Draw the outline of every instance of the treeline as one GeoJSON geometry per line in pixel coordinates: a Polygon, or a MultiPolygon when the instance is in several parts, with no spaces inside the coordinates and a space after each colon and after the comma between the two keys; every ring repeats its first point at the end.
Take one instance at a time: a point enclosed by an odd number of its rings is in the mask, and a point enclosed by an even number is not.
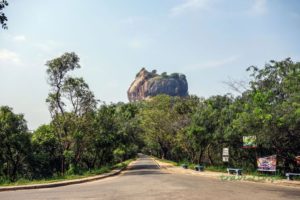
{"type": "Polygon", "coordinates": [[[13,113],[13,109],[5,106],[0,108],[0,179],[14,181],[20,178],[35,179],[74,174],[80,174],[85,171],[117,163],[125,160],[134,157],[140,148],[139,128],[136,116],[138,111],[135,105],[121,103],[108,105],[98,102],[95,98],[87,83],[81,78],[71,76],[70,72],[79,67],[79,57],[74,53],[66,53],[60,57],[47,62],[47,68],[48,82],[50,86],[50,92],[46,101],[49,105],[49,109],[52,119],[50,124],[42,125],[32,133],[29,132],[23,115],[13,113]]]}
{"type": "Polygon", "coordinates": [[[76,77],[70,75],[73,70],[80,67],[78,55],[71,53],[66,53],[60,57],[47,62],[47,73],[50,90],[47,101],[52,119],[50,123],[41,126],[32,133],[28,132],[26,122],[23,115],[13,113],[12,109],[5,106],[0,108],[0,179],[16,180],[20,178],[35,179],[67,174],[79,174],[83,171],[113,164],[135,156],[137,152],[142,152],[171,160],[195,163],[204,163],[208,165],[225,165],[222,161],[222,147],[229,147],[230,153],[229,165],[251,170],[256,169],[256,158],[276,154],[278,159],[278,167],[282,172],[299,170],[294,156],[300,155],[300,63],[295,63],[289,59],[278,62],[272,61],[261,69],[254,67],[249,68],[251,79],[247,90],[237,97],[231,95],[215,96],[206,99],[195,96],[183,98],[160,95],[145,101],[133,103],[104,104],[97,100],[84,79],[76,77]],[[242,149],[242,137],[251,135],[257,137],[257,149],[242,149]]]}
{"type": "Polygon", "coordinates": [[[6,106],[0,107],[0,182],[7,180],[14,181],[21,178],[32,179],[49,178],[55,176],[81,174],[86,171],[112,165],[134,157],[140,148],[139,131],[135,117],[137,111],[131,104],[119,104],[111,105],[102,105],[86,116],[78,117],[70,117],[71,113],[67,113],[69,118],[60,118],[68,129],[66,133],[58,133],[56,125],[58,119],[53,120],[50,124],[40,126],[35,132],[29,133],[23,115],[13,113],[12,109],[6,106]]]}
{"type": "Polygon", "coordinates": [[[285,171],[299,171],[295,157],[300,155],[300,63],[294,63],[290,58],[279,62],[272,61],[261,69],[253,66],[247,69],[250,73],[251,80],[247,90],[237,97],[231,95],[215,96],[206,99],[193,96],[183,99],[166,96],[158,96],[152,99],[147,102],[143,102],[139,114],[140,125],[144,131],[145,150],[154,155],[171,160],[222,166],[228,165],[222,162],[222,148],[229,147],[230,156],[228,166],[242,167],[245,170],[255,170],[257,166],[256,158],[273,155],[277,155],[277,168],[282,173],[285,171]],[[243,149],[243,136],[256,136],[257,140],[257,148],[249,149],[243,149]]]}

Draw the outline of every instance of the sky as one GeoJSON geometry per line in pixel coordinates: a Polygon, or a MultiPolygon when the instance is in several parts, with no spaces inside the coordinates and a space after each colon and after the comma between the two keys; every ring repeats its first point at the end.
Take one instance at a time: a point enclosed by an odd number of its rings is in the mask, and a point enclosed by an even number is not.
{"type": "Polygon", "coordinates": [[[30,129],[35,129],[42,124],[49,123],[50,117],[47,105],[45,101],[50,88],[47,82],[45,61],[58,57],[65,52],[75,52],[80,58],[81,69],[77,70],[74,75],[82,77],[86,80],[97,99],[108,103],[127,102],[127,91],[137,72],[143,67],[149,70],[155,69],[160,73],[165,72],[169,73],[178,72],[186,75],[189,86],[189,93],[203,97],[225,94],[232,91],[223,81],[238,80],[249,81],[249,75],[245,69],[252,65],[261,67],[270,60],[282,60],[290,56],[294,61],[300,61],[300,1],[296,0],[124,0],[62,0],[58,1],[48,0],[8,0],[9,6],[5,8],[4,12],[8,18],[8,30],[0,29],[0,105],[7,105],[13,108],[14,113],[23,113],[30,129]]]}

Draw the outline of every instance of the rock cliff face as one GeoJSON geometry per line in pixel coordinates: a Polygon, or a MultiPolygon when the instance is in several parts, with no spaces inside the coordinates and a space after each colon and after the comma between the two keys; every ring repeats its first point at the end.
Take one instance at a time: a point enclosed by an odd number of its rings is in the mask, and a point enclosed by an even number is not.
{"type": "Polygon", "coordinates": [[[172,96],[188,96],[188,84],[185,75],[181,74],[175,73],[168,75],[164,73],[160,75],[156,73],[156,69],[149,73],[144,67],[136,76],[135,80],[133,82],[127,92],[128,98],[130,102],[142,100],[147,98],[161,94],[166,94],[172,96]]]}

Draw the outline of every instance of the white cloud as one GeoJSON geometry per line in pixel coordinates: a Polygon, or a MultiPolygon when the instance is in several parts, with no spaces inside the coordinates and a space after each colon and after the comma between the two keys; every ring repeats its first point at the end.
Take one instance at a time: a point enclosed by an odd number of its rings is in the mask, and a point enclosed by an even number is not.
{"type": "Polygon", "coordinates": [[[150,45],[154,40],[153,40],[149,38],[135,38],[133,39],[128,42],[128,46],[133,49],[141,49],[146,47],[150,45]]]}
{"type": "Polygon", "coordinates": [[[253,0],[253,4],[251,9],[250,12],[251,14],[256,15],[262,15],[266,13],[267,11],[267,0],[253,0]]]}
{"type": "Polygon", "coordinates": [[[0,62],[6,63],[19,64],[20,62],[20,60],[18,54],[17,54],[14,52],[7,49],[0,49],[0,62]]]}
{"type": "Polygon", "coordinates": [[[129,42],[128,45],[130,47],[134,49],[140,49],[143,45],[141,41],[139,40],[133,40],[129,42]]]}
{"type": "Polygon", "coordinates": [[[59,47],[60,45],[61,47],[61,44],[55,41],[51,40],[48,40],[42,43],[36,43],[35,46],[41,50],[41,51],[49,53],[53,51],[59,47]]]}
{"type": "Polygon", "coordinates": [[[170,12],[170,16],[177,16],[189,11],[201,9],[207,9],[208,7],[209,0],[183,0],[185,1],[181,4],[177,5],[172,8],[171,8],[170,12]]]}
{"type": "Polygon", "coordinates": [[[13,37],[14,42],[15,41],[20,42],[26,41],[26,37],[23,35],[17,35],[13,37]]]}
{"type": "Polygon", "coordinates": [[[208,61],[198,64],[192,65],[187,67],[187,70],[195,70],[202,69],[217,68],[233,63],[238,60],[240,56],[236,55],[235,55],[222,59],[218,60],[214,60],[208,61]]]}
{"type": "Polygon", "coordinates": [[[136,16],[130,16],[121,20],[121,23],[128,25],[136,25],[134,24],[142,22],[146,19],[144,17],[136,16]]]}
{"type": "Polygon", "coordinates": [[[138,49],[143,47],[143,42],[140,40],[135,39],[131,41],[130,41],[128,45],[130,45],[128,46],[134,49],[138,49]]]}

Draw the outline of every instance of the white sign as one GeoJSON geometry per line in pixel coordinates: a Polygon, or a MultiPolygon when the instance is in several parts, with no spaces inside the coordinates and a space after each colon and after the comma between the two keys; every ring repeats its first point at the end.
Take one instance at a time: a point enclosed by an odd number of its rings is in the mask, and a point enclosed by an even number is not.
{"type": "Polygon", "coordinates": [[[229,148],[223,148],[223,156],[229,156],[229,148]]]}
{"type": "Polygon", "coordinates": [[[223,158],[223,162],[229,162],[229,158],[230,157],[226,156],[221,157],[223,158]]]}

